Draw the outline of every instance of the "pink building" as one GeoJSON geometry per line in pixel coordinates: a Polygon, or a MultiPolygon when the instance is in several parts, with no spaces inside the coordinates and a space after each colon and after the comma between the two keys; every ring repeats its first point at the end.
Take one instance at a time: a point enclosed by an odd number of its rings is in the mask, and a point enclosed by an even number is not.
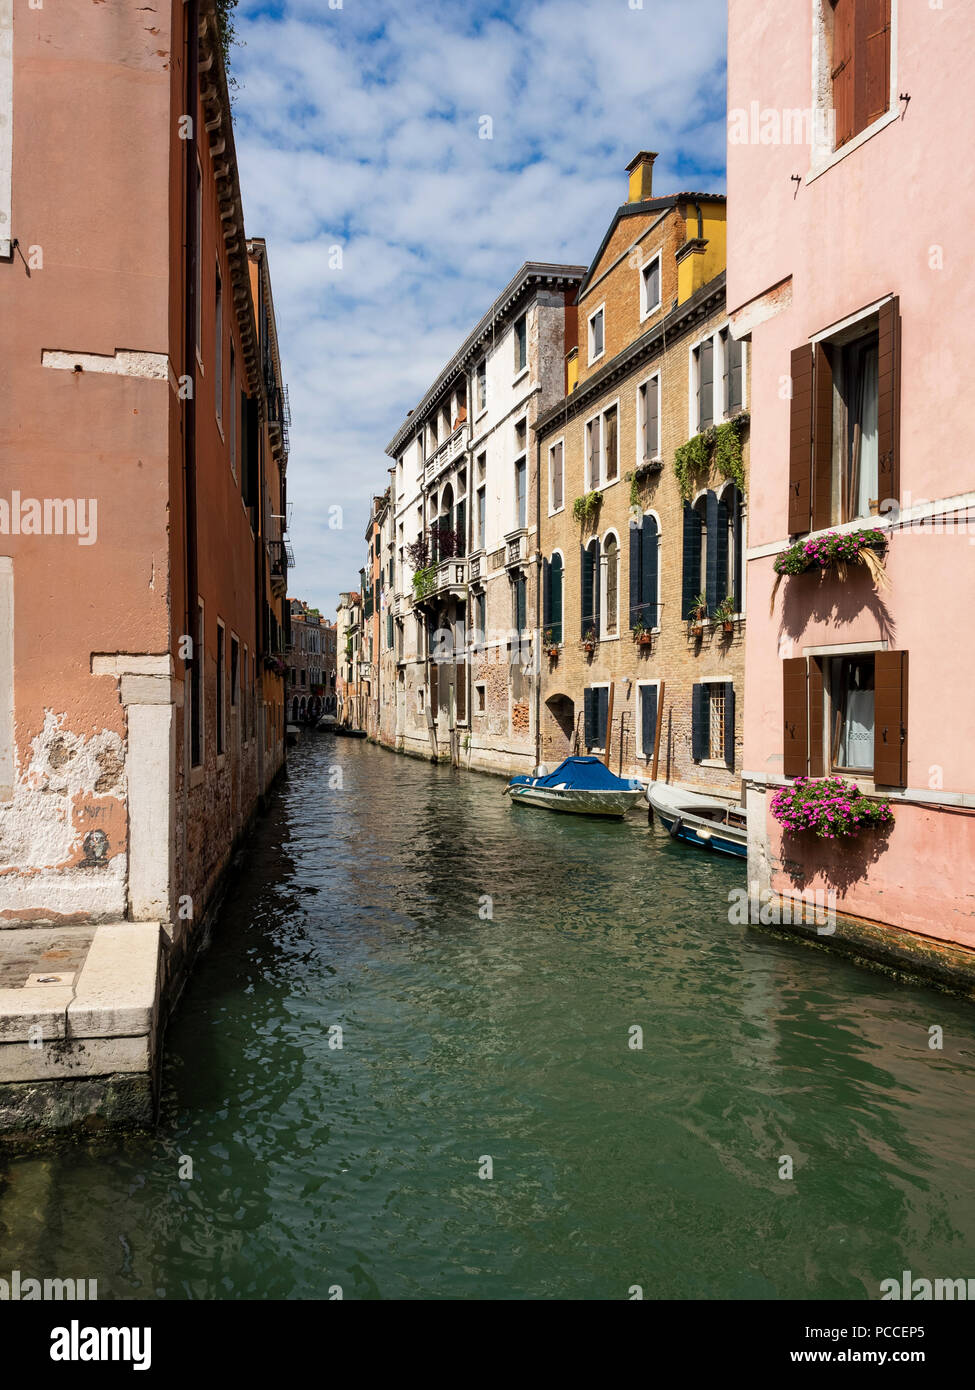
{"type": "Polygon", "coordinates": [[[887,0],[812,0],[771,8],[766,0],[729,0],[728,302],[734,333],[750,343],[752,393],[744,762],[750,823],[749,880],[753,892],[835,891],[840,920],[834,941],[856,951],[974,979],[975,905],[971,884],[975,853],[975,650],[960,629],[975,594],[975,471],[967,438],[970,397],[963,360],[975,314],[969,243],[975,200],[969,166],[975,97],[967,68],[975,43],[975,6],[887,0]],[[817,779],[834,771],[892,805],[893,828],[834,843],[807,833],[784,838],[769,806],[777,789],[803,774],[817,779]],[[784,576],[776,592],[773,561],[798,538],[871,527],[884,532],[888,588],[862,564],[784,576]]]}

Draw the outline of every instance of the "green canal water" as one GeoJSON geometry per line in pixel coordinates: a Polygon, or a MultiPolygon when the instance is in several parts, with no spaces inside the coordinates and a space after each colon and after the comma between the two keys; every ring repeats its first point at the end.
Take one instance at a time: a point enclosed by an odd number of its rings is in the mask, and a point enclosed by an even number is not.
{"type": "Polygon", "coordinates": [[[511,807],[496,779],[430,766],[352,741],[314,735],[302,743],[237,869],[221,920],[168,1030],[158,1133],[0,1160],[0,1273],[97,1279],[100,1298],[324,1298],[338,1286],[346,1298],[624,1298],[638,1284],[646,1298],[877,1298],[884,1277],[975,1277],[975,1196],[972,1189],[972,1104],[975,1093],[975,1011],[961,1002],[902,985],[823,953],[729,921],[729,893],[743,885],[743,869],[673,844],[639,817],[606,824],[511,807]],[[931,1026],[944,1029],[942,1051],[928,1048],[931,1026]],[[781,1157],[792,1158],[792,1180],[780,1178],[781,1157]],[[643,1049],[630,1047],[633,1026],[643,1029],[643,1049]]]}

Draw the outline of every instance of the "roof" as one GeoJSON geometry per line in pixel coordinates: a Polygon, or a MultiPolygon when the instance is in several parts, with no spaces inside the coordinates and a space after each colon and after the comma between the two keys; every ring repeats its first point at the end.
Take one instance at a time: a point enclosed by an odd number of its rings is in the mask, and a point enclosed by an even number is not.
{"type": "Polygon", "coordinates": [[[726,202],[726,195],[701,192],[693,192],[683,191],[657,198],[623,204],[617,209],[605,234],[577,291],[577,298],[581,298],[590,284],[596,269],[620,221],[626,217],[657,212],[662,212],[677,206],[679,202],[715,201],[726,202]]]}
{"type": "Polygon", "coordinates": [[[468,335],[461,346],[438,375],[435,381],[415,408],[411,411],[386,447],[386,454],[395,458],[412,431],[420,425],[427,411],[462,369],[468,359],[472,358],[500,320],[504,320],[519,301],[533,281],[545,283],[555,282],[567,287],[576,287],[587,273],[587,266],[548,263],[525,262],[468,335]]]}

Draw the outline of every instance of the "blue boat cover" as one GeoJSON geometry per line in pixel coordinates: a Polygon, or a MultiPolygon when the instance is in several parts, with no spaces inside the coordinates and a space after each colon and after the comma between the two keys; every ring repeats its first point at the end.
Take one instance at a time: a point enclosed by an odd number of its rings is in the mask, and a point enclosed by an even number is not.
{"type": "Polygon", "coordinates": [[[511,779],[511,784],[519,784],[553,788],[564,784],[567,788],[588,791],[626,790],[640,789],[643,785],[636,779],[622,779],[613,774],[600,759],[592,756],[574,756],[566,759],[552,772],[543,777],[535,778],[520,776],[511,779]]]}

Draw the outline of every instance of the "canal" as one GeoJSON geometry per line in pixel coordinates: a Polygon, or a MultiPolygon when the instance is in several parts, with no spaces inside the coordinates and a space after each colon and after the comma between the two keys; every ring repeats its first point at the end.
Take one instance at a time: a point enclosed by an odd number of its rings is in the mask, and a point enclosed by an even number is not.
{"type": "Polygon", "coordinates": [[[647,1298],[875,1298],[887,1276],[968,1277],[975,1240],[975,1201],[968,1178],[975,1076],[975,1012],[962,1002],[892,981],[827,954],[729,921],[729,895],[743,884],[743,870],[670,843],[641,818],[606,824],[511,807],[498,780],[414,761],[356,741],[313,735],[294,750],[289,771],[237,868],[213,942],[200,961],[167,1034],[160,1124],[155,1136],[74,1144],[31,1157],[0,1157],[0,1273],[97,1279],[100,1298],[326,1298],[339,1287],[345,1298],[626,1298],[636,1284],[647,1298]],[[929,1048],[930,1027],[943,1028],[943,1049],[929,1048]]]}

